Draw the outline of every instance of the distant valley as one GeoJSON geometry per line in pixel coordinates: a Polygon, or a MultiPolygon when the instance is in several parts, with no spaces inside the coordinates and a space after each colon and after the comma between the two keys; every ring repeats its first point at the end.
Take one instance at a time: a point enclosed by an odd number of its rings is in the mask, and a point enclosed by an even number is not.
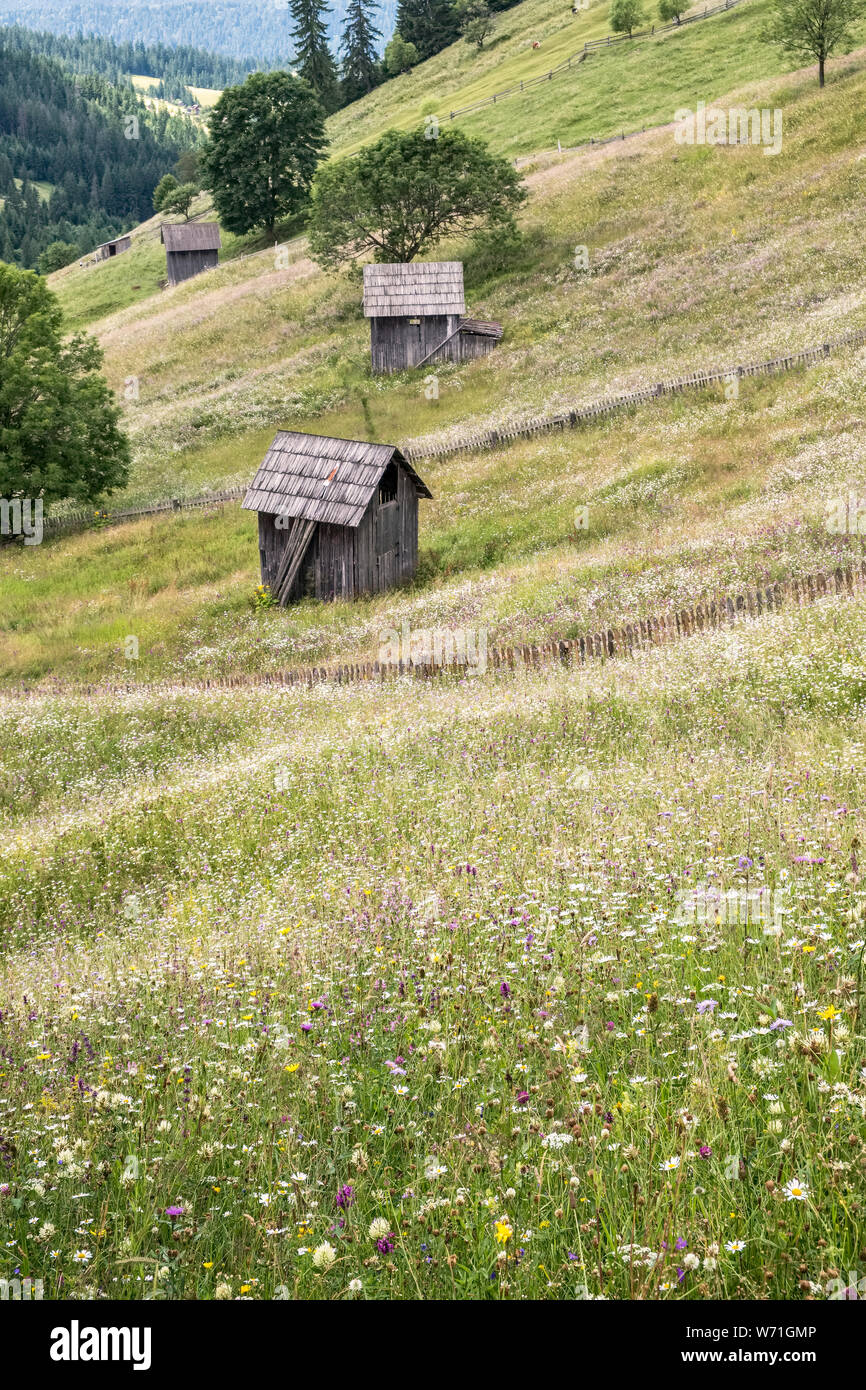
{"type": "MultiPolygon", "coordinates": [[[[0,0],[0,21],[67,35],[94,32],[116,40],[198,46],[239,59],[255,58],[267,66],[290,61],[294,55],[291,35],[293,26],[287,0],[264,0],[260,5],[252,0],[162,0],[158,3],[112,3],[108,0],[51,0],[0,0]]],[[[349,0],[332,0],[328,27],[332,49],[338,48],[349,0]]],[[[397,0],[383,0],[375,22],[382,34],[380,51],[394,30],[397,0]]]]}

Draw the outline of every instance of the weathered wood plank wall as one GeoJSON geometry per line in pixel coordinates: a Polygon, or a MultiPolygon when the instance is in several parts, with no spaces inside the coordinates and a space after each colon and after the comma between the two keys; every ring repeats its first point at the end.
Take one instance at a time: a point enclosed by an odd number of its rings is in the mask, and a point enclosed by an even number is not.
{"type": "Polygon", "coordinates": [[[200,250],[177,252],[167,252],[166,258],[168,282],[174,286],[204,271],[217,267],[219,255],[217,250],[206,250],[200,250]]]}
{"type": "Polygon", "coordinates": [[[409,318],[391,317],[370,318],[372,369],[374,373],[389,373],[416,366],[425,356],[433,351],[447,336],[455,331],[459,323],[459,315],[431,315],[420,317],[415,321],[409,318]]]}

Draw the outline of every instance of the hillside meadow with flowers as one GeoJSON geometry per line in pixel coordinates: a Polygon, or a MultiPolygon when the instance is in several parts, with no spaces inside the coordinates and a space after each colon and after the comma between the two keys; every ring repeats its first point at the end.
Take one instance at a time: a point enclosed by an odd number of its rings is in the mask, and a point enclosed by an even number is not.
{"type": "Polygon", "coordinates": [[[828,1299],[864,1264],[863,1180],[866,1163],[866,1061],[863,1031],[864,898],[861,875],[865,599],[826,600],[603,665],[421,683],[195,692],[168,687],[97,700],[65,694],[0,698],[0,740],[21,792],[3,822],[0,1092],[0,1277],[34,1277],[54,1299],[828,1299]],[[744,921],[681,910],[683,896],[712,888],[769,905],[744,921]]]}
{"type": "MultiPolygon", "coordinates": [[[[133,450],[130,483],[107,504],[118,509],[249,483],[277,429],[415,445],[417,469],[434,496],[421,504],[418,574],[404,588],[354,601],[275,607],[261,588],[255,517],[233,505],[90,528],[0,552],[0,1281],[37,1280],[45,1300],[813,1302],[866,1296],[866,902],[862,809],[866,764],[866,593],[842,591],[608,661],[340,684],[207,687],[207,681],[321,663],[376,661],[385,631],[470,633],[492,645],[548,643],[863,562],[866,348],[835,349],[811,367],[657,399],[574,429],[447,455],[435,446],[712,366],[756,362],[840,338],[865,324],[866,48],[833,57],[826,87],[758,39],[770,4],[753,0],[727,15],[594,58],[529,99],[479,108],[464,126],[520,162],[530,195],[515,244],[445,240],[430,254],[464,261],[469,311],[504,324],[497,350],[477,361],[441,364],[432,396],[419,370],[372,377],[359,277],[317,269],[302,233],[276,248],[225,233],[220,267],[163,293],[158,218],[134,231],[130,252],[95,270],[72,264],[50,277],[69,326],[96,336],[133,450]],[[680,103],[704,98],[783,112],[784,148],[681,146],[669,122],[680,103]],[[554,144],[646,125],[633,140],[575,153],[554,144]]],[[[608,10],[530,0],[482,54],[461,43],[330,118],[336,152],[431,114],[431,84],[449,104],[490,95],[530,62],[535,75],[605,28],[608,10]]]]}

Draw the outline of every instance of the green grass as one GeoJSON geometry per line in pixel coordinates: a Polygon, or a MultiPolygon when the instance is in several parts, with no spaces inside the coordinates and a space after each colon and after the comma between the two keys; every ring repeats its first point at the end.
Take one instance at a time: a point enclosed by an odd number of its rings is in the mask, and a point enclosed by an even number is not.
{"type": "MultiPolygon", "coordinates": [[[[149,303],[153,310],[165,296],[166,272],[165,251],[160,238],[160,231],[164,218],[160,213],[134,230],[130,250],[115,258],[82,266],[77,261],[50,276],[49,281],[61,304],[66,325],[70,330],[88,327],[122,310],[149,303]]],[[[223,262],[262,248],[263,238],[255,235],[240,238],[222,230],[220,258],[223,262]]],[[[191,212],[198,219],[203,213],[208,221],[212,213],[210,196],[202,193],[192,205],[191,212]]],[[[186,293],[182,285],[170,294],[186,293]]]]}
{"type": "Polygon", "coordinates": [[[19,549],[4,557],[0,621],[0,664],[8,681],[114,679],[135,682],[263,670],[320,660],[375,659],[383,627],[481,624],[493,643],[537,642],[688,606],[696,600],[846,563],[861,556],[860,539],[830,534],[823,524],[829,498],[845,494],[863,439],[835,404],[843,394],[849,413],[866,410],[858,362],[843,371],[833,363],[810,372],[743,386],[739,402],[725,404],[718,393],[668,401],[588,429],[422,467],[435,498],[421,508],[420,567],[409,589],[349,603],[305,602],[286,611],[253,612],[250,601],[258,576],[255,519],[234,504],[210,515],[184,513],[19,549]],[[591,526],[585,534],[574,531],[576,506],[589,505],[591,526]],[[133,662],[125,656],[125,638],[136,636],[140,652],[133,662]]]}
{"type": "MultiPolygon", "coordinates": [[[[758,149],[684,148],[660,132],[640,146],[554,164],[533,174],[521,252],[504,265],[456,242],[442,253],[465,255],[469,310],[502,320],[506,333],[498,350],[479,363],[439,370],[439,400],[426,399],[423,371],[372,379],[356,281],[322,274],[305,259],[302,239],[291,243],[288,269],[276,271],[269,254],[231,263],[159,300],[126,308],[99,324],[109,381],[120,392],[129,375],[140,379],[140,400],[125,409],[136,452],[133,479],[115,506],[248,481],[278,427],[389,441],[504,422],[708,365],[760,359],[835,336],[863,322],[866,269],[858,220],[863,196],[866,72],[857,53],[820,94],[809,76],[784,78],[754,90],[784,112],[784,151],[770,160],[758,149]],[[579,240],[590,247],[590,275],[575,273],[572,250],[579,240]]],[[[592,627],[598,618],[657,612],[703,594],[744,588],[768,575],[817,569],[851,547],[822,526],[826,503],[862,471],[864,402],[858,355],[774,380],[743,382],[739,402],[724,402],[721,390],[654,404],[583,430],[420,466],[436,500],[421,508],[421,567],[408,592],[352,605],[303,605],[289,613],[252,614],[247,603],[257,577],[253,519],[231,510],[212,518],[167,519],[4,554],[0,660],[6,679],[151,678],[253,669],[376,652],[378,626],[395,616],[426,627],[429,614],[459,625],[468,613],[502,642],[542,640],[592,627]],[[591,533],[574,537],[574,507],[591,505],[591,533]],[[134,667],[123,659],[122,637],[138,634],[142,656],[134,667]],[[149,584],[129,585],[138,569],[149,584]]]]}
{"type": "MultiPolygon", "coordinates": [[[[733,11],[652,40],[619,45],[546,84],[457,120],[460,128],[484,138],[493,149],[514,158],[590,139],[669,122],[677,108],[711,100],[789,71],[794,64],[759,38],[770,0],[750,0],[733,11]]],[[[433,110],[446,120],[448,112],[551,69],[588,40],[608,33],[608,5],[596,4],[572,17],[557,0],[527,0],[499,17],[499,36],[479,54],[461,41],[328,120],[332,155],[346,154],[394,127],[411,128],[433,110]],[[542,42],[538,51],[530,47],[535,37],[542,42]]],[[[76,267],[52,277],[71,326],[79,327],[153,296],[165,271],[160,252],[143,237],[122,260],[98,268],[100,282],[76,267]]],[[[263,247],[262,237],[233,238],[223,232],[222,261],[263,247]]],[[[866,41],[866,20],[854,33],[860,43],[866,41]]],[[[294,236],[299,228],[291,226],[282,235],[294,236]]],[[[150,234],[157,220],[142,229],[150,234]]]]}
{"type": "MultiPolygon", "coordinates": [[[[759,37],[770,10],[768,0],[749,0],[743,6],[674,32],[593,53],[587,61],[524,93],[512,95],[477,112],[455,117],[459,129],[484,138],[495,151],[513,157],[617,134],[672,121],[676,108],[711,100],[746,84],[787,72],[797,65],[759,37]]],[[[549,72],[591,40],[609,34],[609,5],[597,2],[574,17],[555,0],[524,0],[523,4],[498,17],[500,40],[479,54],[461,41],[407,74],[388,83],[329,121],[334,154],[348,153],[392,127],[409,128],[422,123],[430,109],[446,122],[454,110],[486,99],[523,81],[549,72]],[[537,51],[530,46],[537,37],[542,43],[537,51]]],[[[866,38],[865,20],[854,33],[861,44],[866,38]]]]}
{"type": "Polygon", "coordinates": [[[0,887],[2,921],[4,1241],[0,1274],[44,1279],[46,1298],[422,1298],[799,1299],[832,1293],[833,1270],[856,1268],[862,1228],[863,1119],[862,890],[849,869],[861,829],[863,677],[852,678],[850,652],[862,649],[863,599],[783,615],[604,668],[492,682],[321,691],[0,703],[7,833],[0,887]],[[709,881],[745,905],[717,922],[682,919],[682,894],[709,881]]]}

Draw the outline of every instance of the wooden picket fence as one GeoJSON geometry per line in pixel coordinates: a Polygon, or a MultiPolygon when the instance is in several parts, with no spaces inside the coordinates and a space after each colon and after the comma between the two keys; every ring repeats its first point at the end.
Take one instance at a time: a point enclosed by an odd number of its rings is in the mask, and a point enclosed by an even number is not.
{"type": "Polygon", "coordinates": [[[46,534],[56,535],[101,525],[117,525],[161,514],[194,509],[198,510],[221,506],[231,501],[236,501],[246,493],[246,484],[234,488],[187,498],[173,498],[159,501],[150,506],[115,512],[109,512],[79,509],[46,517],[43,523],[43,529],[46,534]]]}
{"type": "MultiPolygon", "coordinates": [[[[690,607],[595,630],[569,640],[558,639],[536,645],[492,647],[487,653],[486,672],[496,675],[560,665],[569,667],[630,657],[636,653],[788,608],[805,606],[831,595],[851,596],[866,588],[866,557],[843,568],[778,581],[737,594],[698,601],[690,607]]],[[[441,677],[465,678],[473,668],[464,661],[438,665],[432,662],[400,662],[379,661],[294,668],[196,680],[179,679],[155,683],[102,683],[38,690],[18,686],[0,690],[0,695],[37,699],[60,694],[81,697],[167,692],[172,690],[207,691],[267,687],[308,688],[325,683],[344,685],[365,682],[382,682],[402,676],[428,681],[441,677]]]]}
{"type": "Polygon", "coordinates": [[[422,460],[499,447],[511,441],[575,427],[661,397],[750,377],[776,373],[815,364],[842,349],[866,344],[866,327],[823,344],[769,360],[696,371],[683,377],[660,382],[644,388],[599,400],[547,416],[535,417],[493,430],[473,432],[438,444],[421,440],[400,446],[402,454],[413,464],[422,460]]]}
{"type": "MultiPolygon", "coordinates": [[[[664,396],[749,377],[775,373],[815,364],[840,350],[866,344],[866,327],[817,346],[765,361],[695,371],[683,377],[660,382],[648,387],[606,398],[548,416],[535,417],[493,430],[473,432],[441,443],[418,441],[399,445],[401,451],[410,463],[499,447],[512,441],[576,427],[664,396]]],[[[173,512],[219,507],[241,498],[248,489],[242,486],[186,498],[163,499],[150,506],[116,512],[77,510],[46,517],[42,526],[46,535],[53,536],[100,525],[115,525],[173,512]]]]}

